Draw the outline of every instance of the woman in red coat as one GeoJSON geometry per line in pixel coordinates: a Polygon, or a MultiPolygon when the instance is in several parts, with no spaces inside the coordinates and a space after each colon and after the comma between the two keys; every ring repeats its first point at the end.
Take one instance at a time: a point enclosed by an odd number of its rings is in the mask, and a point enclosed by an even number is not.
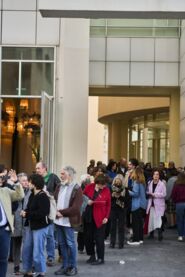
{"type": "Polygon", "coordinates": [[[90,184],[85,187],[84,193],[89,199],[88,204],[86,210],[84,214],[84,222],[85,244],[87,253],[91,257],[86,261],[92,265],[98,265],[104,263],[104,249],[105,227],[107,222],[110,214],[111,202],[111,196],[109,188],[106,185],[107,181],[107,177],[102,174],[95,178],[95,183],[90,184]],[[95,253],[95,244],[96,245],[97,259],[95,253]]]}

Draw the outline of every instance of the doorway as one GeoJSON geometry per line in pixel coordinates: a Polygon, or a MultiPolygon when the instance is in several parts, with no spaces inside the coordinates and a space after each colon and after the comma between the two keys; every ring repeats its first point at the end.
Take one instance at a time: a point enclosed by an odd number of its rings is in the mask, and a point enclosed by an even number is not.
{"type": "Polygon", "coordinates": [[[0,155],[0,163],[5,165],[8,168],[12,168],[19,172],[25,172],[30,173],[34,171],[36,162],[40,160],[40,147],[41,125],[41,99],[13,98],[1,98],[1,118],[0,155]]]}

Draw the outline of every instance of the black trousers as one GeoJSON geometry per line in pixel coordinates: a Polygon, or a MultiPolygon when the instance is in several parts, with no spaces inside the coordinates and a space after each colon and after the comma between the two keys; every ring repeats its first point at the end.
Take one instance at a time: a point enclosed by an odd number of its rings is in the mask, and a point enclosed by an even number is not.
{"type": "Polygon", "coordinates": [[[92,223],[85,223],[84,226],[84,232],[85,246],[87,254],[88,255],[95,255],[95,247],[96,245],[97,258],[100,259],[104,260],[104,248],[105,248],[104,244],[105,232],[106,224],[104,224],[99,228],[96,226],[94,221],[90,222],[92,223]]]}
{"type": "Polygon", "coordinates": [[[125,231],[125,220],[126,214],[125,209],[112,209],[111,212],[111,232],[110,230],[111,235],[110,238],[111,236],[110,242],[111,240],[111,244],[115,245],[116,241],[116,235],[118,232],[118,242],[120,246],[122,246],[124,245],[125,231]]]}
{"type": "Polygon", "coordinates": [[[145,210],[141,208],[138,209],[134,211],[132,211],[132,220],[133,236],[133,241],[137,241],[136,242],[143,240],[143,222],[144,218],[145,210]]]}
{"type": "Polygon", "coordinates": [[[22,237],[12,237],[13,245],[13,256],[14,266],[19,266],[20,262],[21,253],[22,237]]]}
{"type": "Polygon", "coordinates": [[[82,232],[78,232],[77,239],[78,246],[78,250],[83,251],[84,249],[84,231],[82,232]]]}

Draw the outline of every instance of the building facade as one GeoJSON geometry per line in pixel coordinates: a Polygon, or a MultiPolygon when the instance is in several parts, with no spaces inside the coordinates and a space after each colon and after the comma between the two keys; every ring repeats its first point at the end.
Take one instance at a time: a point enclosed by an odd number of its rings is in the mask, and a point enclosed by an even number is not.
{"type": "MultiPolygon", "coordinates": [[[[127,155],[140,153],[138,149],[145,148],[147,139],[133,140],[134,146],[128,138],[128,128],[130,135],[134,127],[139,124],[136,117],[144,116],[145,125],[140,133],[140,138],[145,135],[148,125],[143,105],[133,106],[133,110],[127,111],[128,104],[139,97],[154,97],[156,104],[151,108],[151,100],[144,104],[148,115],[158,112],[168,112],[169,134],[164,138],[169,140],[169,147],[165,159],[173,159],[178,164],[185,164],[184,156],[185,148],[184,140],[185,136],[184,109],[184,84],[185,72],[184,68],[185,32],[183,18],[185,9],[183,1],[165,1],[164,5],[160,6],[152,0],[149,7],[143,0],[138,7],[135,1],[117,1],[118,10],[115,10],[115,3],[104,1],[99,5],[97,1],[45,1],[14,0],[1,0],[1,52],[1,90],[0,94],[1,102],[1,131],[0,135],[1,155],[0,162],[9,167],[14,167],[18,170],[31,171],[40,156],[48,165],[50,169],[58,173],[62,165],[70,164],[75,167],[79,175],[85,172],[87,163],[88,133],[88,96],[104,96],[99,101],[99,121],[109,125],[109,157],[119,158],[119,143],[114,144],[116,134],[120,132],[120,121],[125,120],[123,133],[125,142],[120,154],[127,155]],[[111,18],[143,18],[148,13],[147,17],[167,19],[176,11],[175,19],[171,26],[153,26],[151,22],[144,26],[140,26],[140,33],[137,37],[135,33],[136,22],[131,26],[120,26],[120,22],[115,23],[111,18]],[[114,110],[109,109],[109,100],[105,96],[133,97],[124,107],[118,97],[113,106],[114,110]],[[89,18],[102,17],[102,21],[91,23],[89,18]],[[132,113],[134,109],[139,111],[131,117],[127,113],[132,113]],[[115,118],[116,114],[120,116],[120,107],[122,118],[115,118]],[[110,18],[109,22],[103,18],[110,18]]],[[[147,160],[151,151],[141,152],[140,158],[147,160]]],[[[135,103],[143,103],[142,98],[135,103]]],[[[155,24],[161,23],[155,20],[155,24]]]]}

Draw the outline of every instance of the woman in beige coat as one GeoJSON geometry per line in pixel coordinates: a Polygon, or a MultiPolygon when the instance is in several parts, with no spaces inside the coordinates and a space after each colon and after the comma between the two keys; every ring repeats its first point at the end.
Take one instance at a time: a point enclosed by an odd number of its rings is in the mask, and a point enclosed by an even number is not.
{"type": "Polygon", "coordinates": [[[0,242],[1,248],[4,251],[0,251],[0,277],[5,277],[6,275],[8,261],[8,257],[10,240],[10,235],[13,230],[13,223],[12,206],[12,202],[21,200],[24,196],[24,192],[22,187],[18,182],[17,177],[15,171],[11,171],[10,174],[10,178],[12,182],[14,182],[15,186],[15,190],[11,190],[7,187],[3,187],[3,180],[1,176],[0,179],[0,242]]]}

